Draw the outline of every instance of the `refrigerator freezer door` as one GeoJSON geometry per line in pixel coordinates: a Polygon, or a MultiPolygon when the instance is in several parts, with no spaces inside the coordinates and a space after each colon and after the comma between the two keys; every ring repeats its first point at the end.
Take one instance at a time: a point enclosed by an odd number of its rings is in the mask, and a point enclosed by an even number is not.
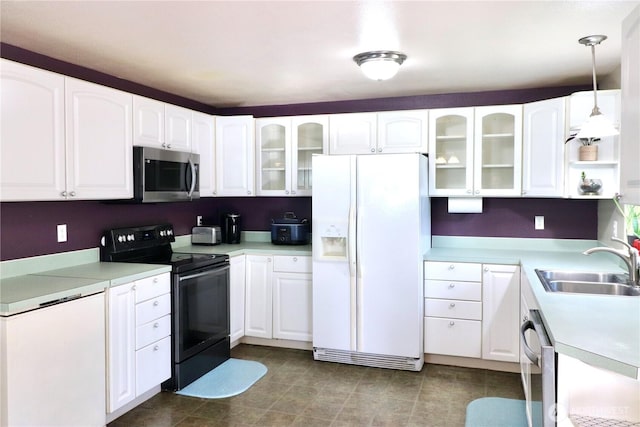
{"type": "Polygon", "coordinates": [[[422,274],[420,187],[421,178],[419,164],[420,156],[413,154],[391,154],[393,155],[357,156],[357,259],[358,341],[357,352],[420,358],[422,350],[420,343],[422,312],[422,274]]]}
{"type": "Polygon", "coordinates": [[[355,221],[349,221],[355,214],[355,156],[329,156],[317,155],[312,158],[314,182],[312,205],[313,273],[313,346],[349,351],[356,351],[355,286],[356,261],[355,256],[355,221]]]}

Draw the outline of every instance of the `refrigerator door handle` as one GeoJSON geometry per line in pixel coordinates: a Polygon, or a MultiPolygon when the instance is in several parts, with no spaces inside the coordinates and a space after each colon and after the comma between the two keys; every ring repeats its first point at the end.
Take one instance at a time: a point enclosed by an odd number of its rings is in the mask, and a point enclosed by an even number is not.
{"type": "Polygon", "coordinates": [[[357,271],[357,264],[356,252],[357,248],[356,243],[356,230],[355,209],[350,205],[348,216],[348,227],[347,246],[347,260],[349,267],[350,277],[356,277],[357,271]]]}

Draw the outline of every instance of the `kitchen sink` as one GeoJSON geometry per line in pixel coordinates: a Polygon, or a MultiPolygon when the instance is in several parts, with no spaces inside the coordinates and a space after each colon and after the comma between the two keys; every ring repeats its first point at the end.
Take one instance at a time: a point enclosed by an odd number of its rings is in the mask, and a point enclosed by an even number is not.
{"type": "Polygon", "coordinates": [[[542,270],[535,270],[543,285],[546,291],[551,292],[576,293],[587,294],[629,296],[640,296],[640,288],[636,287],[629,283],[629,278],[627,274],[621,273],[585,272],[542,270]]]}

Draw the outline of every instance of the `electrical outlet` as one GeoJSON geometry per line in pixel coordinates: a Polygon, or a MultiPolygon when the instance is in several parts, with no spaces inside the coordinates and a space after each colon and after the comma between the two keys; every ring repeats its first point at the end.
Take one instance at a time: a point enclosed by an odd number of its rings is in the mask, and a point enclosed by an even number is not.
{"type": "Polygon", "coordinates": [[[535,230],[544,230],[544,216],[535,216],[534,221],[534,226],[535,230]]]}
{"type": "Polygon", "coordinates": [[[61,224],[57,225],[57,241],[60,242],[66,242],[67,240],[67,225],[65,224],[61,224]]]}
{"type": "Polygon", "coordinates": [[[196,225],[198,226],[202,226],[202,216],[200,215],[198,215],[196,221],[196,225]]]}

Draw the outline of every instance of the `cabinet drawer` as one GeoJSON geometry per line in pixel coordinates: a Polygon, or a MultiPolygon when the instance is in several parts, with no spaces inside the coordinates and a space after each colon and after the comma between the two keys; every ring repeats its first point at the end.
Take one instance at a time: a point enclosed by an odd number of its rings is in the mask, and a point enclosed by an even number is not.
{"type": "Polygon", "coordinates": [[[136,281],[136,287],[135,302],[138,303],[170,292],[170,274],[168,273],[161,274],[142,279],[136,281]]]}
{"type": "Polygon", "coordinates": [[[167,315],[160,318],[136,327],[136,350],[146,346],[152,343],[168,336],[171,334],[171,315],[167,315]]]}
{"type": "Polygon", "coordinates": [[[448,355],[466,357],[481,358],[481,322],[473,320],[466,320],[439,318],[425,317],[424,336],[425,353],[448,355]]]}
{"type": "Polygon", "coordinates": [[[454,300],[432,299],[425,299],[425,316],[434,317],[441,317],[474,320],[482,320],[482,303],[477,302],[454,300]]]}
{"type": "Polygon", "coordinates": [[[482,295],[482,287],[480,282],[466,282],[452,281],[430,280],[425,280],[425,287],[424,289],[425,297],[430,298],[451,299],[475,301],[481,301],[482,295]]]}
{"type": "Polygon", "coordinates": [[[310,256],[274,256],[273,270],[280,272],[287,272],[312,273],[312,264],[310,256]]]}
{"type": "Polygon", "coordinates": [[[171,338],[167,337],[161,340],[142,348],[136,352],[136,395],[143,393],[160,384],[171,376],[171,338]]]}
{"type": "Polygon", "coordinates": [[[425,279],[447,280],[466,281],[481,281],[482,277],[482,271],[481,264],[470,263],[440,262],[428,261],[424,263],[425,273],[425,279]]]}
{"type": "Polygon", "coordinates": [[[170,294],[165,294],[160,296],[138,304],[137,303],[135,308],[136,314],[136,326],[140,326],[153,320],[154,320],[171,313],[171,299],[170,294]]]}

